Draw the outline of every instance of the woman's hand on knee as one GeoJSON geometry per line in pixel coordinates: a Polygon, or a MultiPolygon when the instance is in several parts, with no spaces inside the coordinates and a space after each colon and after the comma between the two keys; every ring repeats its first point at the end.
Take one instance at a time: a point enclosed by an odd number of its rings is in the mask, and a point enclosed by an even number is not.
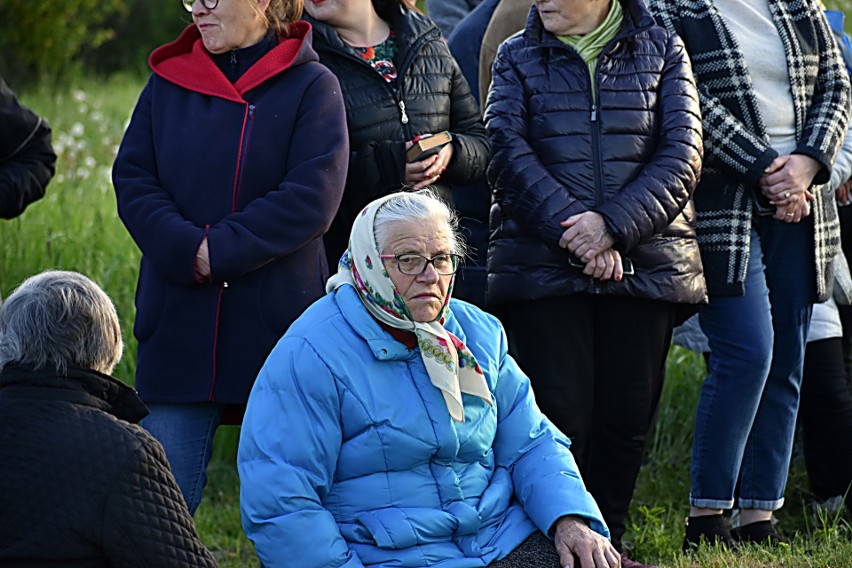
{"type": "Polygon", "coordinates": [[[590,529],[582,518],[574,516],[566,516],[561,518],[555,523],[554,536],[554,543],[560,558],[561,565],[566,568],[618,568],[620,564],[620,555],[606,538],[590,529]]]}

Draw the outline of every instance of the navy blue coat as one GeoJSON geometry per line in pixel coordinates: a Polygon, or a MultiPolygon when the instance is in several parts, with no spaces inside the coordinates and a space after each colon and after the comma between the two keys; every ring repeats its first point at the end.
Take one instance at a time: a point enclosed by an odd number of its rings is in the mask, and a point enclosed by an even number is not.
{"type": "Polygon", "coordinates": [[[344,108],[337,79],[321,64],[311,46],[309,24],[293,24],[291,37],[280,42],[231,85],[204,49],[197,29],[191,25],[176,41],[156,50],[149,61],[154,73],[142,93],[116,159],[113,174],[119,214],[143,254],[136,297],[137,313],[134,332],[138,341],[137,388],[146,402],[197,402],[244,403],[266,355],[294,319],[323,293],[327,270],[322,239],[338,207],[345,181],[348,153],[344,108]],[[194,270],[197,249],[207,236],[212,277],[199,283],[194,270]]]}
{"type": "Polygon", "coordinates": [[[593,95],[588,67],[576,51],[545,30],[534,6],[524,32],[505,41],[498,51],[485,119],[495,152],[487,173],[496,200],[491,219],[492,231],[488,254],[488,300],[490,304],[538,299],[580,293],[615,294],[687,304],[706,302],[706,292],[694,229],[691,196],[698,179],[702,153],[702,135],[697,91],[681,39],[656,25],[641,0],[622,0],[625,15],[621,30],[603,50],[597,62],[593,95]],[[563,220],[589,209],[601,213],[621,255],[631,259],[636,272],[619,282],[594,280],[569,264],[570,253],[558,246],[563,220]]]}

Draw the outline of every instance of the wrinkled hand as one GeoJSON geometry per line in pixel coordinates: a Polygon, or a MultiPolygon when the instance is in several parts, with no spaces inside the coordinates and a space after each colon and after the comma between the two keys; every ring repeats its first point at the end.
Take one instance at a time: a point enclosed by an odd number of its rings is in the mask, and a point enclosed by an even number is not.
{"type": "Polygon", "coordinates": [[[570,217],[559,224],[566,229],[559,240],[559,246],[568,250],[583,261],[587,263],[603,251],[612,247],[615,242],[613,237],[608,233],[603,217],[594,211],[587,211],[570,217]]]}
{"type": "Polygon", "coordinates": [[[776,206],[774,218],[788,223],[798,223],[803,219],[810,215],[810,205],[807,199],[803,194],[799,194],[794,200],[790,201],[787,205],[781,206],[776,206]]]}
{"type": "Polygon", "coordinates": [[[850,205],[850,197],[852,197],[852,178],[851,178],[845,182],[838,187],[836,191],[836,199],[840,205],[850,205]]]}
{"type": "Polygon", "coordinates": [[[799,195],[803,195],[809,202],[815,198],[809,189],[813,180],[821,166],[813,159],[800,153],[777,157],[764,171],[763,175],[758,179],[758,186],[776,208],[790,205],[797,199],[799,195]]]}
{"type": "Polygon", "coordinates": [[[554,543],[560,558],[561,565],[566,568],[618,568],[620,564],[620,556],[607,539],[591,530],[579,517],[566,516],[561,518],[556,522],[554,534],[554,543]]]}
{"type": "Polygon", "coordinates": [[[583,273],[594,278],[602,281],[606,281],[613,278],[617,281],[621,281],[623,277],[623,268],[620,254],[615,249],[609,248],[594,257],[585,266],[583,273]]]}
{"type": "Polygon", "coordinates": [[[196,277],[200,280],[205,280],[210,278],[211,274],[209,255],[209,250],[207,238],[205,236],[197,252],[195,262],[195,271],[196,277]]]}
{"type": "MultiPolygon", "coordinates": [[[[437,154],[415,162],[406,163],[405,170],[405,184],[416,191],[436,182],[446,170],[453,156],[454,151],[452,142],[443,146],[437,154]]],[[[406,142],[406,151],[413,145],[413,141],[406,142]]],[[[430,134],[421,136],[421,137],[430,136],[430,134]]]]}

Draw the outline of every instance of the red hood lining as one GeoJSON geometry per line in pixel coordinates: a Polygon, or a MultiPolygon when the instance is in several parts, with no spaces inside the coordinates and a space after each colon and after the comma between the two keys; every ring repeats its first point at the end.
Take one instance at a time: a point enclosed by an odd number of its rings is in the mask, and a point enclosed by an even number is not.
{"type": "Polygon", "coordinates": [[[310,23],[303,21],[298,21],[290,24],[291,35],[283,40],[249,69],[235,84],[231,84],[215,64],[203,45],[200,32],[194,24],[190,24],[177,39],[154,50],[149,58],[149,65],[155,74],[186,89],[236,102],[244,102],[243,95],[268,79],[292,66],[297,60],[305,44],[309,42],[310,23]]]}

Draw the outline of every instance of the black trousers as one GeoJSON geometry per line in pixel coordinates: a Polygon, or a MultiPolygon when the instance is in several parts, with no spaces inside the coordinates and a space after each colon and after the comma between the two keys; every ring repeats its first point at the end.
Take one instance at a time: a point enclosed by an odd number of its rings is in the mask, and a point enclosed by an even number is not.
{"type": "Polygon", "coordinates": [[[817,499],[824,500],[837,495],[845,495],[852,480],[852,389],[847,379],[843,362],[843,352],[840,338],[831,338],[807,343],[799,415],[803,446],[811,491],[817,499]]]}
{"type": "Polygon", "coordinates": [[[538,406],[562,432],[572,440],[572,450],[586,485],[598,504],[611,533],[614,546],[620,551],[627,513],[644,453],[648,433],[660,398],[667,355],[675,316],[675,306],[669,303],[627,297],[579,295],[504,305],[495,311],[507,328],[510,352],[531,379],[538,406]]]}
{"type": "Polygon", "coordinates": [[[492,568],[561,568],[560,558],[553,542],[540,531],[536,531],[506,557],[488,565],[492,568]]]}

